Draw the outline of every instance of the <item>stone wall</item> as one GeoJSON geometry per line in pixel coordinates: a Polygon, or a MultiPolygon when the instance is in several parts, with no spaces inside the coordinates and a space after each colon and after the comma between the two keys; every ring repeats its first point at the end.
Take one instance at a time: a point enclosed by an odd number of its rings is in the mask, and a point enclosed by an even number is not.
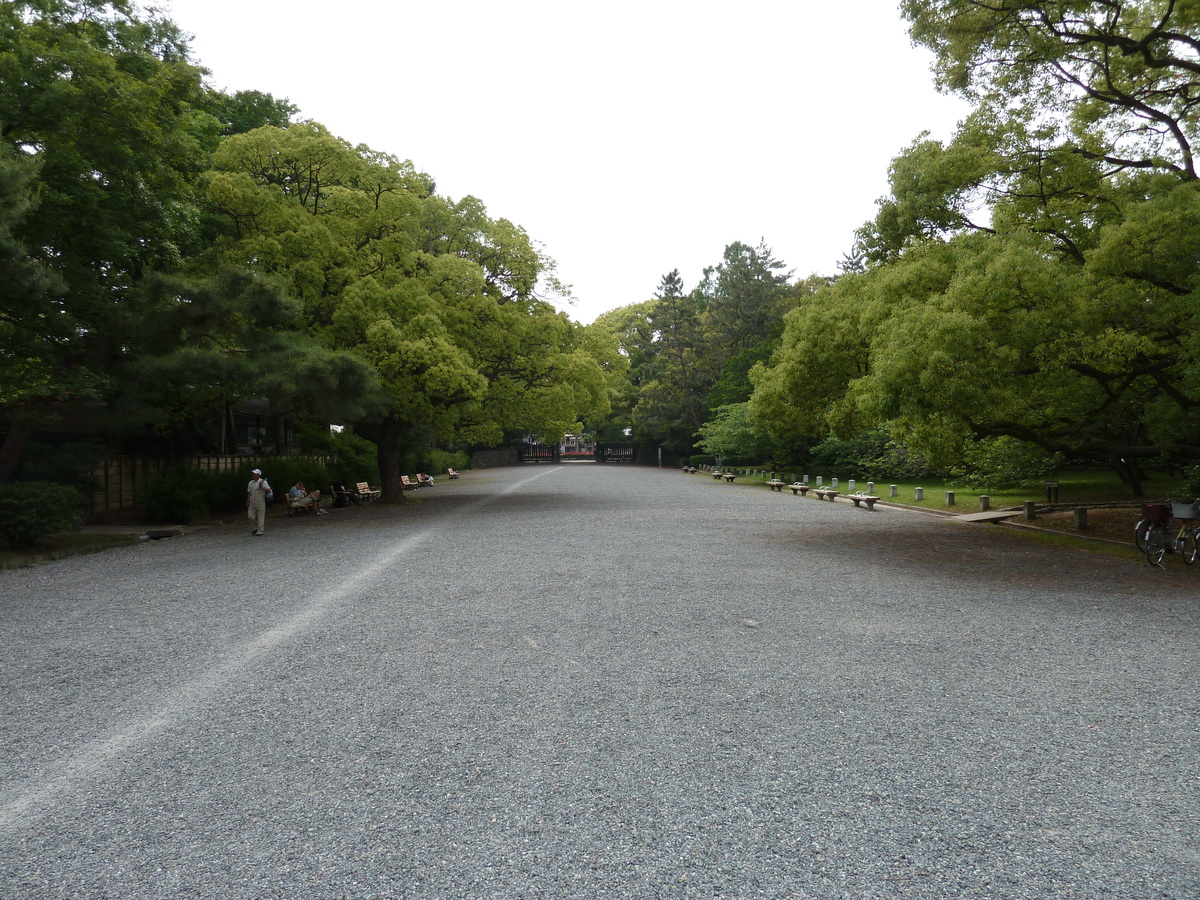
{"type": "Polygon", "coordinates": [[[520,458],[518,452],[515,448],[501,448],[489,450],[476,450],[472,453],[471,462],[471,468],[477,469],[516,466],[520,464],[520,458]]]}

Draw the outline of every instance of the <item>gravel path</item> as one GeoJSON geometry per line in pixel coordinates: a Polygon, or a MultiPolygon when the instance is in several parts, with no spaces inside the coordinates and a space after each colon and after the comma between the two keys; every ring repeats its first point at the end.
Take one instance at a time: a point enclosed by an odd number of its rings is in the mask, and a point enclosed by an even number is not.
{"type": "Polygon", "coordinates": [[[262,539],[240,524],[0,575],[0,898],[776,898],[1197,898],[1200,894],[1200,590],[1200,571],[1144,569],[1137,556],[1049,546],[1006,530],[880,507],[873,512],[672,471],[579,465],[481,471],[418,493],[400,508],[370,507],[305,519],[272,519],[262,539]]]}

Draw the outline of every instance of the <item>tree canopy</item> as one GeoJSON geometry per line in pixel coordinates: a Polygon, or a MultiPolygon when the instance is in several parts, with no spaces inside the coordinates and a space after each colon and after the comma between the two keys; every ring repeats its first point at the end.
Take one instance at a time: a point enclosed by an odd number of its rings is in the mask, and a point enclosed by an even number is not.
{"type": "Polygon", "coordinates": [[[220,410],[247,398],[267,398],[276,413],[353,426],[377,440],[385,495],[399,497],[399,453],[429,441],[497,442],[512,429],[552,438],[609,409],[612,380],[586,347],[586,333],[537,293],[541,284],[560,291],[552,263],[517,224],[491,217],[479,199],[438,197],[433,179],[398,157],[338,138],[317,122],[298,120],[295,105],[254,90],[228,95],[207,86],[177,26],[156,13],[142,14],[126,1],[18,0],[0,7],[0,270],[6,286],[0,317],[0,414],[9,428],[0,460],[0,482],[10,477],[26,438],[46,417],[63,414],[65,401],[87,398],[111,412],[104,420],[112,436],[180,432],[194,421],[220,421],[220,410]]]}
{"type": "Polygon", "coordinates": [[[1200,457],[1195,329],[1199,198],[1193,160],[1200,24],[1191,5],[1168,2],[1057,2],[944,0],[903,4],[915,39],[936,51],[941,83],[973,99],[978,106],[947,145],[921,136],[891,166],[891,194],[858,236],[864,271],[849,273],[789,316],[777,364],[758,368],[753,409],[779,433],[800,430],[848,435],[885,424],[897,436],[944,460],[960,456],[965,442],[1007,435],[1080,460],[1104,461],[1139,489],[1139,460],[1164,454],[1179,458],[1200,457]]]}
{"type": "Polygon", "coordinates": [[[651,295],[581,326],[554,309],[546,292],[562,291],[553,262],[518,224],[492,214],[478,197],[441,197],[433,178],[403,158],[336,136],[285,100],[255,90],[226,94],[207,85],[176,25],[125,0],[15,0],[0,7],[0,417],[7,433],[0,455],[0,483],[10,478],[25,442],[40,424],[82,403],[101,410],[113,441],[179,436],[248,399],[268,399],[273,410],[315,423],[347,425],[376,442],[385,495],[398,498],[401,459],[423,447],[492,444],[519,434],[550,440],[582,426],[686,456],[695,449],[776,457],[823,439],[882,434],[944,467],[988,458],[1017,441],[1051,455],[1111,465],[1138,491],[1142,461],[1200,459],[1200,346],[1196,336],[1200,189],[1193,152],[1200,94],[1200,6],[1180,0],[903,0],[913,39],[935,53],[937,82],[971,100],[974,109],[947,142],[919,134],[889,167],[889,190],[843,260],[841,276],[796,280],[766,244],[731,243],[694,286],[669,269],[651,295]]]}

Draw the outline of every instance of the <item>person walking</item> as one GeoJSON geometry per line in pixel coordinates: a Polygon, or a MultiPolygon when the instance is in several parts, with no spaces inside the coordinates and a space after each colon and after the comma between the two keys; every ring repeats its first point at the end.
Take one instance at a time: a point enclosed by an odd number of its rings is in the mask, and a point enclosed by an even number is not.
{"type": "Polygon", "coordinates": [[[246,503],[248,518],[255,524],[255,528],[251,531],[252,535],[263,536],[266,518],[266,501],[272,490],[260,469],[256,468],[251,471],[251,480],[248,484],[246,503]]]}

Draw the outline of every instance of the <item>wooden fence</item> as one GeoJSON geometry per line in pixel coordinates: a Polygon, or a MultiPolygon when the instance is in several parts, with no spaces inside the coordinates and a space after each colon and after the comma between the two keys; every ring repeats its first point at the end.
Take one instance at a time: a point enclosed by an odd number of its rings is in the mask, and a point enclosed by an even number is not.
{"type": "MultiPolygon", "coordinates": [[[[182,467],[204,474],[244,471],[248,482],[249,470],[257,464],[254,458],[241,455],[214,455],[172,460],[122,456],[113,456],[100,459],[94,471],[95,492],[93,496],[93,514],[135,508],[139,506],[150,483],[167,469],[182,467]]],[[[317,461],[328,464],[326,457],[312,457],[317,461]]]]}

